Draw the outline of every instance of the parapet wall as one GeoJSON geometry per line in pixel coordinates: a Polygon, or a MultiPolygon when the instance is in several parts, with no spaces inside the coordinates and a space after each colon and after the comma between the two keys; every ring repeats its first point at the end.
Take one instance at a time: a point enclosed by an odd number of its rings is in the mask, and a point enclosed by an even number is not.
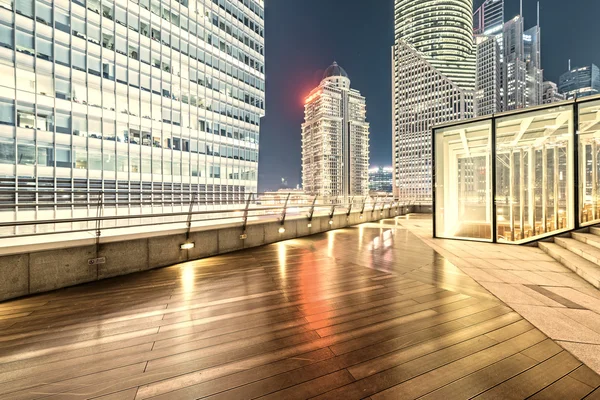
{"type": "MultiPolygon", "coordinates": [[[[187,242],[194,242],[194,248],[183,250],[180,245],[186,242],[186,229],[180,229],[162,232],[159,236],[148,234],[104,237],[96,244],[95,239],[83,239],[73,243],[58,243],[46,245],[41,249],[35,249],[25,253],[22,246],[12,252],[7,248],[0,257],[0,301],[132,273],[171,265],[299,237],[311,235],[358,224],[396,216],[396,208],[376,212],[365,211],[362,217],[360,212],[335,215],[331,224],[328,216],[314,217],[309,226],[307,218],[286,219],[282,231],[280,222],[275,221],[251,223],[247,226],[245,239],[241,238],[242,226],[218,226],[211,229],[201,228],[191,231],[187,242]],[[95,259],[102,259],[102,263],[89,263],[95,259]]],[[[398,215],[414,212],[431,213],[431,206],[417,206],[399,207],[398,215]]]]}

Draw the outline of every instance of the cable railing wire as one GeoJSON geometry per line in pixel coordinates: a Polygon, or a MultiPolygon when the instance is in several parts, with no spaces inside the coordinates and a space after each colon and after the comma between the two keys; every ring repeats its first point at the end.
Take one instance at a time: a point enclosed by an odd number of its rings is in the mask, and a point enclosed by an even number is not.
{"type": "Polygon", "coordinates": [[[0,215],[12,213],[4,210],[12,208],[13,222],[0,218],[0,239],[33,236],[71,233],[94,232],[97,238],[106,230],[182,224],[187,227],[188,236],[194,224],[240,224],[244,232],[249,219],[260,219],[278,221],[283,225],[288,214],[311,221],[314,215],[328,215],[331,219],[336,215],[345,214],[349,216],[352,210],[360,210],[361,215],[368,211],[372,213],[386,209],[405,207],[409,205],[390,196],[362,196],[349,199],[338,196],[320,198],[292,192],[264,193],[244,193],[162,191],[100,190],[34,190],[12,191],[0,189],[0,195],[9,193],[15,197],[15,202],[0,204],[0,215]],[[52,212],[69,213],[67,207],[72,207],[72,215],[87,208],[88,215],[64,217],[43,218],[43,214],[52,212]],[[57,201],[58,196],[66,196],[74,200],[77,195],[82,201],[72,200],[68,202],[57,201]],[[35,219],[20,219],[21,215],[31,215],[32,211],[39,214],[35,219]],[[117,214],[126,209],[135,213],[123,215],[117,214]],[[19,196],[25,196],[28,202],[20,203],[19,196]],[[36,198],[27,197],[34,193],[36,198]],[[148,198],[156,196],[161,199],[148,198]]]}

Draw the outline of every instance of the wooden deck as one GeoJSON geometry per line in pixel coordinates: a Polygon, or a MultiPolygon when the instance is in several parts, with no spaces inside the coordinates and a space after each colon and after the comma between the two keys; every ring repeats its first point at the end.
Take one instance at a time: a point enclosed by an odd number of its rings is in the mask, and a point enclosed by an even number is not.
{"type": "Polygon", "coordinates": [[[109,280],[0,304],[0,399],[81,399],[96,398],[116,400],[151,399],[302,399],[315,397],[321,399],[523,399],[600,399],[600,377],[461,272],[408,231],[391,222],[371,224],[109,280]]]}

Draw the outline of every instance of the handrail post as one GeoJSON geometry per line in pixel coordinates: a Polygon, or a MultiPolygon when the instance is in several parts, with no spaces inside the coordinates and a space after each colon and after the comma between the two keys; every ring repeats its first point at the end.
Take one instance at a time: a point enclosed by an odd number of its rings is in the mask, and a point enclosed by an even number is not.
{"type": "Polygon", "coordinates": [[[363,217],[364,211],[366,204],[367,196],[365,196],[364,195],[363,200],[361,211],[359,217],[359,219],[362,219],[363,217]]]}
{"type": "Polygon", "coordinates": [[[375,197],[375,203],[374,201],[373,207],[371,212],[371,216],[373,216],[375,210],[377,205],[378,200],[378,196],[375,197]]]}
{"type": "Polygon", "coordinates": [[[189,210],[187,218],[187,223],[186,240],[186,244],[189,240],[191,231],[191,225],[192,213],[196,194],[194,191],[191,198],[189,210]]]}
{"type": "MultiPolygon", "coordinates": [[[[100,247],[101,225],[101,219],[102,213],[103,201],[104,191],[99,192],[97,207],[96,220],[96,227],[95,250],[95,259],[88,260],[88,265],[92,265],[96,264],[100,262],[104,263],[103,259],[102,262],[99,257],[100,247]]],[[[96,279],[98,279],[99,273],[98,268],[96,268],[96,275],[97,273],[96,279]]]]}
{"type": "Polygon", "coordinates": [[[348,219],[351,213],[354,201],[354,196],[352,196],[348,209],[347,214],[348,219]]]}
{"type": "Polygon", "coordinates": [[[333,219],[335,211],[336,205],[335,203],[334,203],[331,208],[329,215],[329,225],[332,225],[333,223],[333,219]]]}
{"type": "Polygon", "coordinates": [[[253,197],[253,193],[250,193],[247,200],[245,208],[243,218],[242,233],[239,238],[243,240],[247,238],[247,235],[246,231],[248,216],[249,206],[253,197]]]}
{"type": "Polygon", "coordinates": [[[311,223],[313,218],[314,210],[316,202],[318,195],[315,195],[313,201],[308,215],[308,219],[309,223],[311,223]]]}
{"type": "Polygon", "coordinates": [[[288,194],[285,201],[281,216],[280,217],[280,221],[282,226],[284,225],[286,216],[287,208],[288,203],[291,195],[291,193],[288,193],[288,194]]]}

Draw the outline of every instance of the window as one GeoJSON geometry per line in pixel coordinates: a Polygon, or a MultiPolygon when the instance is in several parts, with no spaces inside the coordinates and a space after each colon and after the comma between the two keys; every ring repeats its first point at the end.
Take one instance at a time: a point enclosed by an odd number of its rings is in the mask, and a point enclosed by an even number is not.
{"type": "Polygon", "coordinates": [[[8,140],[4,138],[0,138],[0,163],[5,164],[15,164],[15,147],[14,140],[8,140]]]}
{"type": "Polygon", "coordinates": [[[53,50],[51,41],[45,39],[38,36],[36,40],[37,44],[37,56],[40,58],[51,61],[53,58],[53,50]]]}
{"type": "Polygon", "coordinates": [[[127,16],[127,14],[125,10],[117,6],[115,9],[115,21],[124,26],[127,26],[127,20],[126,22],[127,16]]]}
{"type": "Polygon", "coordinates": [[[13,32],[12,28],[4,25],[0,24],[0,46],[5,47],[11,49],[13,48],[13,32]]]}
{"type": "Polygon", "coordinates": [[[63,78],[57,77],[55,81],[56,93],[56,97],[60,99],[69,100],[71,99],[71,87],[70,82],[68,78],[63,78]]]}
{"type": "Polygon", "coordinates": [[[71,134],[71,118],[69,113],[60,111],[57,110],[56,115],[56,132],[59,133],[67,134],[71,134]]]}
{"type": "Polygon", "coordinates": [[[114,50],[114,45],[115,41],[113,35],[107,32],[102,32],[102,46],[107,49],[110,50],[114,50]]]}
{"type": "Polygon", "coordinates": [[[150,29],[148,23],[142,22],[140,22],[140,31],[141,35],[148,37],[150,37],[150,29]]]}
{"type": "Polygon", "coordinates": [[[113,21],[114,17],[113,5],[109,3],[110,4],[103,4],[102,7],[102,13],[103,17],[108,19],[113,21]]]}
{"type": "Polygon", "coordinates": [[[73,68],[77,69],[81,71],[86,71],[86,59],[85,54],[79,51],[75,50],[74,50],[72,54],[73,57],[72,62],[73,68]]]}
{"type": "MultiPolygon", "coordinates": [[[[0,124],[9,125],[15,125],[14,112],[14,104],[12,100],[4,99],[0,99],[0,124]]],[[[1,153],[0,155],[0,161],[2,158],[1,153]]],[[[0,148],[0,154],[2,151],[0,148]]],[[[14,160],[14,153],[13,158],[14,160]]]]}
{"type": "Polygon", "coordinates": [[[87,120],[85,115],[79,115],[75,114],[73,117],[73,135],[85,137],[88,137],[87,120]]]}
{"type": "Polygon", "coordinates": [[[35,118],[34,109],[32,105],[20,105],[20,103],[17,107],[17,126],[23,128],[35,129],[35,118]]]}
{"type": "Polygon", "coordinates": [[[89,23],[87,27],[88,41],[100,45],[101,39],[100,27],[90,24],[89,23]]]}
{"type": "Polygon", "coordinates": [[[55,27],[60,30],[64,32],[69,33],[71,33],[69,12],[55,7],[55,27]]]}
{"type": "Polygon", "coordinates": [[[75,17],[72,20],[72,31],[73,35],[85,40],[86,38],[87,40],[86,31],[86,26],[85,21],[79,18],[75,17]]]}
{"type": "Polygon", "coordinates": [[[37,76],[37,93],[42,95],[54,97],[53,77],[52,74],[38,73],[37,76]]]}
{"type": "Polygon", "coordinates": [[[23,53],[30,55],[34,55],[34,42],[32,34],[17,30],[16,35],[16,50],[23,53]]]}
{"type": "Polygon", "coordinates": [[[21,165],[34,165],[36,160],[35,153],[35,144],[32,142],[21,140],[20,139],[17,148],[17,163],[21,165]]]}
{"type": "Polygon", "coordinates": [[[52,26],[52,8],[49,6],[38,1],[36,7],[36,19],[37,21],[49,26],[52,26]]]}
{"type": "Polygon", "coordinates": [[[105,61],[102,65],[102,76],[106,79],[113,80],[114,82],[115,76],[115,68],[114,64],[105,61]]]}
{"type": "Polygon", "coordinates": [[[130,44],[128,47],[128,55],[135,60],[139,60],[139,51],[138,47],[130,44]]]}
{"type": "Polygon", "coordinates": [[[59,64],[66,66],[70,66],[70,51],[68,47],[58,43],[55,43],[55,61],[59,64]]]}
{"type": "Polygon", "coordinates": [[[34,1],[32,0],[16,0],[16,11],[18,14],[23,15],[30,18],[33,18],[34,1]]]}
{"type": "Polygon", "coordinates": [[[19,68],[17,70],[17,89],[30,92],[35,92],[35,72],[19,68]]]}

